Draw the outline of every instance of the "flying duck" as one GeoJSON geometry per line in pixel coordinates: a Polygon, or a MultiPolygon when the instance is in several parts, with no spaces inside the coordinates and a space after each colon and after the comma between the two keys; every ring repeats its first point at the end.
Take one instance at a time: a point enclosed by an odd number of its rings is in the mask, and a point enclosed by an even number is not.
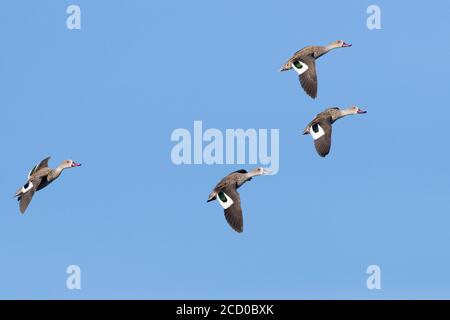
{"type": "Polygon", "coordinates": [[[304,135],[309,134],[313,137],[314,143],[316,150],[321,157],[325,157],[329,153],[331,145],[332,128],[332,124],[337,120],[347,115],[362,114],[367,112],[356,106],[353,106],[346,109],[333,108],[329,108],[322,112],[317,115],[306,127],[303,132],[304,135]]]}
{"type": "Polygon", "coordinates": [[[29,171],[27,181],[24,186],[19,189],[16,193],[15,196],[19,202],[20,213],[24,213],[28,206],[35,192],[40,190],[44,188],[52,182],[58,178],[64,169],[77,167],[82,165],[71,160],[64,160],[57,168],[53,169],[48,167],[48,162],[51,157],[47,157],[29,171]]]}
{"type": "Polygon", "coordinates": [[[223,208],[225,217],[228,223],[235,231],[240,233],[243,232],[243,217],[239,194],[236,190],[246,182],[251,180],[255,176],[265,175],[270,173],[269,169],[261,168],[257,168],[249,172],[242,169],[231,173],[222,179],[215,187],[209,196],[207,202],[209,202],[217,199],[220,204],[223,208]]]}
{"type": "Polygon", "coordinates": [[[285,71],[293,69],[298,73],[301,86],[311,98],[317,98],[317,86],[318,84],[315,64],[315,60],[333,49],[352,46],[341,40],[337,40],[326,46],[308,46],[298,51],[281,67],[279,71],[285,71]]]}

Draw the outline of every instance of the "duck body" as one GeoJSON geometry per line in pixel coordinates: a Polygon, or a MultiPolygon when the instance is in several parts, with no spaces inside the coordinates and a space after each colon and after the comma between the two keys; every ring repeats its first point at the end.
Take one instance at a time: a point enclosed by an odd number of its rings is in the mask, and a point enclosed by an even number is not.
{"type": "Polygon", "coordinates": [[[280,69],[280,71],[287,71],[292,69],[293,67],[293,63],[296,61],[311,58],[317,59],[323,55],[329,52],[329,50],[327,50],[325,46],[307,46],[303,48],[294,53],[289,59],[280,69]]]}
{"type": "Polygon", "coordinates": [[[318,154],[322,157],[324,157],[329,154],[331,146],[332,134],[332,124],[339,119],[348,115],[361,114],[367,113],[365,111],[356,106],[353,106],[346,109],[341,109],[337,107],[329,108],[318,114],[316,116],[306,127],[303,132],[304,135],[310,134],[313,138],[315,147],[318,154]]]}
{"type": "MultiPolygon", "coordinates": [[[[299,80],[302,87],[307,94],[312,98],[317,98],[317,89],[318,85],[316,68],[315,64],[315,60],[319,58],[327,53],[332,50],[338,48],[346,47],[350,47],[351,45],[346,43],[342,40],[338,40],[333,42],[326,46],[309,46],[305,47],[298,51],[293,54],[288,60],[280,69],[280,71],[287,71],[293,69],[295,65],[299,61],[307,65],[308,69],[304,72],[298,75],[299,80]]],[[[298,66],[301,68],[301,65],[298,66]]]]}
{"type": "MultiPolygon", "coordinates": [[[[242,186],[245,182],[249,181],[253,178],[247,176],[248,172],[246,170],[242,169],[231,173],[225,177],[217,184],[213,190],[213,193],[217,194],[219,192],[228,187],[232,187],[236,189],[237,189],[242,186]]],[[[211,194],[209,198],[208,197],[208,202],[216,199],[215,195],[211,197],[211,194]]]]}
{"type": "Polygon", "coordinates": [[[48,167],[48,162],[51,157],[47,157],[38,164],[31,169],[28,175],[27,181],[15,194],[15,196],[19,202],[19,208],[21,213],[25,212],[35,193],[36,192],[46,187],[60,176],[63,170],[74,167],[80,166],[82,165],[77,163],[72,160],[66,160],[61,163],[57,168],[53,169],[48,167]]]}
{"type": "Polygon", "coordinates": [[[237,190],[239,188],[248,181],[252,180],[252,177],[269,173],[268,169],[258,168],[248,173],[246,170],[242,169],[231,173],[222,179],[214,188],[210,194],[207,201],[208,202],[216,200],[218,196],[221,201],[231,201],[231,205],[224,207],[224,214],[227,222],[235,231],[240,233],[243,232],[243,217],[241,205],[240,196],[237,190]]]}

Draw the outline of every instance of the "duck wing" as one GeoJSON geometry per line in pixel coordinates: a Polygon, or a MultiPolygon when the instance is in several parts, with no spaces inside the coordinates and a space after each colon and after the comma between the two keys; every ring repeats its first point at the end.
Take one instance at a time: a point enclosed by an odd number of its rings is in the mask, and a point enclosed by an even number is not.
{"type": "Polygon", "coordinates": [[[32,181],[27,182],[17,194],[19,203],[19,208],[21,213],[23,214],[26,210],[32,199],[35,193],[41,182],[42,178],[38,177],[40,178],[33,179],[32,181]]]}
{"type": "Polygon", "coordinates": [[[330,151],[331,146],[332,126],[331,121],[331,117],[321,117],[315,119],[311,122],[309,126],[310,128],[309,132],[313,138],[315,147],[317,152],[321,157],[325,157],[330,151]]]}
{"type": "Polygon", "coordinates": [[[299,76],[299,80],[302,87],[307,94],[312,98],[317,98],[317,90],[318,84],[316,71],[315,60],[313,57],[308,55],[309,56],[304,56],[296,60],[300,61],[307,65],[308,69],[299,76]]]}
{"type": "Polygon", "coordinates": [[[231,206],[224,210],[224,214],[227,222],[235,231],[240,233],[243,232],[243,216],[240,199],[240,195],[234,187],[228,187],[223,190],[224,194],[225,193],[233,200],[233,204],[231,206]]]}
{"type": "Polygon", "coordinates": [[[48,167],[48,162],[51,157],[48,157],[42,160],[29,171],[28,175],[28,179],[34,174],[40,170],[44,168],[48,167]]]}

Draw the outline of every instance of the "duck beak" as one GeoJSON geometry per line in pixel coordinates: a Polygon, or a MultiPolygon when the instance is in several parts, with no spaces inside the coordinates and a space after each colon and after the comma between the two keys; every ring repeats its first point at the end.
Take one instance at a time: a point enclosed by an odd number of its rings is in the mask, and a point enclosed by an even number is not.
{"type": "Polygon", "coordinates": [[[73,162],[71,166],[72,167],[78,167],[82,165],[79,163],[73,162]]]}
{"type": "Polygon", "coordinates": [[[363,114],[367,113],[367,111],[360,109],[358,109],[357,113],[359,114],[363,114]]]}
{"type": "Polygon", "coordinates": [[[263,171],[263,175],[269,175],[273,172],[271,170],[264,168],[263,171]]]}
{"type": "Polygon", "coordinates": [[[344,42],[342,46],[343,47],[351,47],[352,45],[353,44],[348,44],[344,42]]]}

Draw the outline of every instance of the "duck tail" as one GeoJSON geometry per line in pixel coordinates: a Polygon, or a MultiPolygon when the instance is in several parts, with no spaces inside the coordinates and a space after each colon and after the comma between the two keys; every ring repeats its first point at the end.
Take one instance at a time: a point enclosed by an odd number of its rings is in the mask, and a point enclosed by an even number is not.
{"type": "Polygon", "coordinates": [[[15,194],[14,197],[20,197],[26,193],[32,188],[33,188],[33,183],[31,181],[27,181],[24,186],[18,189],[15,194]]]}
{"type": "Polygon", "coordinates": [[[218,193],[213,191],[209,196],[207,202],[210,202],[216,199],[217,194],[218,193]]]}
{"type": "Polygon", "coordinates": [[[279,72],[287,71],[288,70],[292,69],[292,66],[290,61],[289,61],[283,65],[279,70],[279,72]]]}
{"type": "Polygon", "coordinates": [[[20,197],[23,193],[22,192],[22,188],[18,189],[14,195],[14,197],[20,197]]]}
{"type": "Polygon", "coordinates": [[[304,132],[301,134],[306,135],[310,134],[310,126],[307,126],[303,131],[304,132]]]}

